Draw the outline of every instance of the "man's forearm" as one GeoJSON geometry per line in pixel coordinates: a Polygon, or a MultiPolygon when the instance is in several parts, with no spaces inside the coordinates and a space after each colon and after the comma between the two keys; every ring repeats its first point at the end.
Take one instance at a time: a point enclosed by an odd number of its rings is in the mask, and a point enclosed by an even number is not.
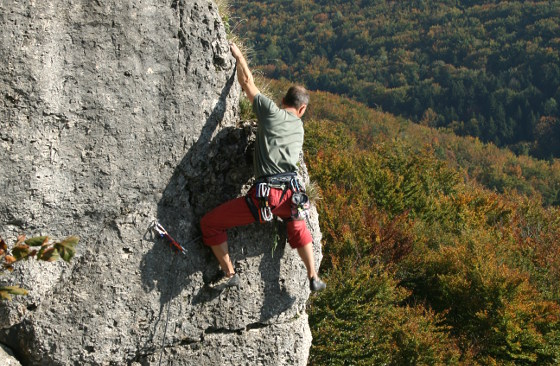
{"type": "Polygon", "coordinates": [[[237,72],[238,80],[244,90],[247,91],[247,85],[252,84],[254,84],[254,81],[253,76],[244,57],[241,55],[236,58],[237,62],[236,69],[237,67],[237,72]]]}
{"type": "Polygon", "coordinates": [[[238,80],[242,88],[245,92],[250,101],[253,102],[253,99],[259,92],[254,83],[253,75],[249,69],[248,64],[246,60],[241,52],[238,47],[234,44],[230,44],[231,51],[236,60],[236,68],[237,72],[238,80]]]}

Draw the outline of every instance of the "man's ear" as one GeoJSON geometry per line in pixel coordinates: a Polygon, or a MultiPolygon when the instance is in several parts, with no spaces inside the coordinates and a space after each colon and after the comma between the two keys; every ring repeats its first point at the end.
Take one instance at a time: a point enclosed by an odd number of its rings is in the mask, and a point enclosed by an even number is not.
{"type": "Polygon", "coordinates": [[[298,110],[298,117],[302,117],[306,110],[307,106],[308,105],[304,104],[303,105],[302,104],[298,110]]]}

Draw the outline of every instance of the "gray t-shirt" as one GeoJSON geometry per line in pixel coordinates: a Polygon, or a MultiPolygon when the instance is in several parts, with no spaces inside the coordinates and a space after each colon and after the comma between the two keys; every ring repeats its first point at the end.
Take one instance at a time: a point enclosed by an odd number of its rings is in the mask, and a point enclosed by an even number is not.
{"type": "Polygon", "coordinates": [[[258,125],[254,156],[254,165],[255,177],[259,177],[287,172],[296,172],[299,158],[303,146],[304,134],[303,124],[301,119],[291,113],[277,107],[275,103],[268,98],[261,94],[257,94],[253,101],[253,110],[257,116],[258,120],[258,125]]]}

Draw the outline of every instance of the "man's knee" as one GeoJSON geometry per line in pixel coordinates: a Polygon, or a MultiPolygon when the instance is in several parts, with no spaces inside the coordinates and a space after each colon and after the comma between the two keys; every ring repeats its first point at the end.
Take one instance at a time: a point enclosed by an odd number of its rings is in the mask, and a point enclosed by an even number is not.
{"type": "Polygon", "coordinates": [[[312,242],[310,241],[306,241],[298,240],[300,241],[295,241],[293,242],[289,241],[290,247],[293,249],[299,249],[312,244],[312,242]]]}
{"type": "Polygon", "coordinates": [[[287,226],[288,234],[288,241],[291,247],[294,249],[300,248],[305,246],[312,242],[312,238],[311,234],[308,229],[304,220],[297,220],[293,221],[289,221],[287,226]]]}
{"type": "Polygon", "coordinates": [[[215,246],[221,244],[227,240],[227,236],[224,230],[219,229],[214,226],[212,218],[210,214],[206,214],[200,221],[200,227],[202,234],[203,243],[208,246],[215,246]]]}

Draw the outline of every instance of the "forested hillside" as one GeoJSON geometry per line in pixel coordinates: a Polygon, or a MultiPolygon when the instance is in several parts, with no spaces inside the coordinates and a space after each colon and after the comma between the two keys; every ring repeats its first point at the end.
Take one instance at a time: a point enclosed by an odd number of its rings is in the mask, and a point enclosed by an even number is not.
{"type": "MultiPolygon", "coordinates": [[[[435,157],[461,174],[463,180],[472,184],[479,184],[498,193],[514,192],[526,196],[547,206],[560,205],[560,160],[556,159],[545,161],[527,156],[517,156],[507,149],[501,149],[490,143],[484,143],[474,137],[460,137],[445,129],[437,129],[419,125],[400,117],[369,108],[358,102],[326,92],[314,92],[312,100],[305,118],[315,120],[329,120],[345,126],[340,132],[350,131],[362,147],[368,148],[372,141],[379,142],[403,141],[413,148],[412,153],[423,154],[426,148],[435,157]]],[[[285,89],[288,84],[274,82],[273,85],[282,84],[285,89]]]]}
{"type": "MultiPolygon", "coordinates": [[[[359,103],[324,92],[314,92],[305,123],[305,157],[312,179],[318,184],[322,198],[316,202],[319,211],[324,253],[321,272],[328,282],[328,289],[313,298],[309,309],[313,338],[309,365],[557,365],[560,361],[560,211],[556,207],[543,208],[537,188],[550,184],[558,186],[558,165],[547,165],[526,157],[521,158],[493,146],[414,124],[386,113],[366,108],[359,103]],[[472,176],[486,164],[488,171],[501,162],[507,167],[496,173],[507,186],[501,194],[480,184],[472,176]],[[525,185],[532,188],[523,194],[514,187],[525,185]],[[459,152],[468,157],[466,162],[454,156],[459,152]]],[[[270,81],[270,90],[277,100],[288,83],[270,81]]]]}
{"type": "Polygon", "coordinates": [[[366,0],[356,1],[323,0],[307,1],[239,0],[231,3],[233,14],[231,25],[254,50],[253,63],[260,66],[267,76],[278,79],[285,78],[306,84],[309,88],[323,90],[345,95],[428,126],[448,127],[458,134],[478,137],[483,141],[491,141],[500,146],[508,146],[518,153],[530,153],[541,158],[560,157],[560,27],[560,0],[544,1],[427,1],[423,0],[389,1],[366,0]]]}

